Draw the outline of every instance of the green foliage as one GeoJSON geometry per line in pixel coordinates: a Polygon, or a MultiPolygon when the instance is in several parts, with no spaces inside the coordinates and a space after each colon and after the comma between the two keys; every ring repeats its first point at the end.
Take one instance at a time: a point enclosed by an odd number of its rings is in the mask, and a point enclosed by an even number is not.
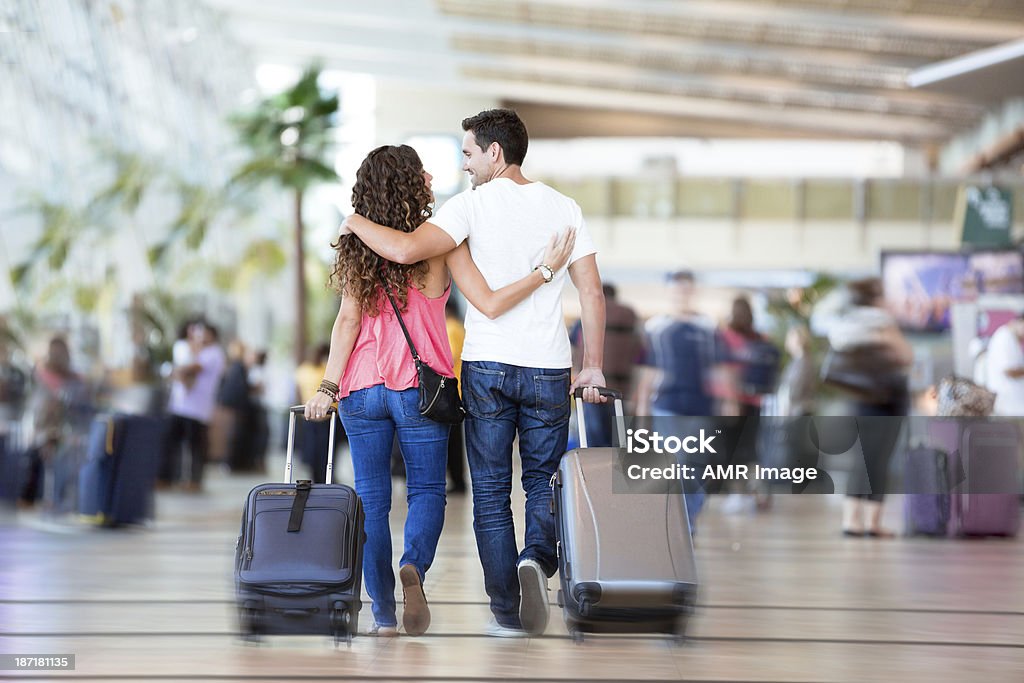
{"type": "MultiPolygon", "coordinates": [[[[811,284],[805,287],[787,290],[784,295],[771,298],[767,306],[768,313],[780,323],[777,327],[777,332],[773,340],[784,353],[784,364],[788,363],[789,355],[785,348],[785,337],[788,330],[793,327],[800,326],[810,329],[810,319],[815,307],[824,297],[841,284],[837,278],[823,273],[817,273],[811,284]]],[[[815,356],[819,355],[828,344],[824,340],[812,339],[811,353],[815,356]]]]}
{"type": "MultiPolygon", "coordinates": [[[[26,260],[12,265],[10,275],[16,287],[30,297],[33,310],[58,302],[92,313],[103,307],[117,280],[116,272],[97,282],[72,282],[62,271],[71,256],[83,261],[82,250],[105,248],[105,241],[117,230],[127,229],[150,193],[171,194],[177,201],[177,211],[150,233],[158,239],[146,247],[145,259],[158,276],[172,276],[170,260],[176,260],[174,272],[178,281],[194,282],[197,276],[221,289],[240,288],[257,277],[278,275],[287,265],[287,256],[278,241],[268,239],[238,240],[234,262],[213,266],[199,258],[181,264],[180,255],[198,252],[215,227],[240,225],[254,211],[245,192],[252,185],[268,181],[299,193],[315,183],[338,181],[331,162],[331,135],[338,110],[338,95],[322,91],[318,84],[320,68],[312,65],[292,88],[261,101],[255,108],[232,119],[250,156],[226,185],[211,186],[181,179],[159,160],[106,143],[97,144],[97,167],[111,170],[110,179],[82,206],[41,196],[34,197],[21,209],[40,218],[43,227],[26,260]]],[[[173,342],[174,321],[160,312],[174,310],[173,302],[149,292],[133,315],[145,329],[147,343],[173,342]]],[[[163,282],[160,288],[170,290],[174,282],[163,282]]]]}
{"type": "MultiPolygon", "coordinates": [[[[263,99],[250,110],[232,117],[231,122],[238,132],[240,141],[250,150],[250,157],[232,176],[232,184],[247,186],[271,182],[294,192],[297,207],[294,228],[297,246],[294,261],[302,266],[305,260],[303,253],[302,197],[305,190],[318,182],[335,182],[339,180],[330,163],[331,135],[339,107],[338,95],[322,91],[319,85],[320,67],[315,64],[307,68],[295,84],[283,92],[263,99]]],[[[296,360],[302,356],[307,320],[307,287],[299,285],[296,292],[296,315],[301,327],[294,331],[294,353],[296,360]]]]}
{"type": "Polygon", "coordinates": [[[333,182],[339,179],[329,163],[332,131],[339,104],[337,95],[323,92],[318,85],[320,66],[314,65],[307,68],[296,84],[286,91],[263,99],[252,110],[232,116],[230,120],[238,132],[240,141],[251,151],[251,156],[233,176],[233,181],[242,184],[257,184],[269,181],[294,190],[304,190],[318,182],[333,182]]]}
{"type": "Polygon", "coordinates": [[[110,184],[99,191],[89,204],[104,213],[109,213],[114,208],[119,208],[128,214],[134,214],[141,204],[146,194],[162,174],[162,170],[156,162],[145,158],[139,154],[119,149],[110,145],[99,144],[101,156],[114,166],[114,176],[110,184]]]}
{"type": "Polygon", "coordinates": [[[256,240],[250,243],[243,254],[240,263],[240,269],[272,276],[282,271],[287,266],[287,256],[278,241],[270,239],[256,240]]]}
{"type": "Polygon", "coordinates": [[[20,307],[0,315],[0,343],[7,352],[16,349],[27,353],[26,340],[37,326],[36,317],[31,310],[20,307]]]}
{"type": "Polygon", "coordinates": [[[12,269],[12,280],[17,287],[26,283],[29,272],[34,265],[44,263],[51,269],[56,271],[62,268],[75,243],[95,224],[95,217],[89,208],[80,208],[52,201],[41,195],[33,195],[17,212],[38,215],[42,222],[42,230],[39,237],[33,245],[28,259],[23,264],[19,264],[12,269]]]}
{"type": "Polygon", "coordinates": [[[818,272],[811,284],[806,287],[792,289],[786,292],[785,296],[775,297],[768,303],[768,311],[776,318],[785,323],[787,328],[795,324],[809,326],[811,316],[815,307],[823,298],[840,284],[839,280],[833,276],[818,272]]]}
{"type": "Polygon", "coordinates": [[[309,328],[314,331],[307,343],[311,346],[321,342],[329,342],[329,336],[338,312],[340,301],[336,293],[325,285],[328,279],[330,271],[329,265],[311,254],[306,260],[306,265],[304,272],[307,289],[310,293],[309,328]]]}
{"type": "Polygon", "coordinates": [[[152,362],[157,365],[171,360],[173,344],[176,338],[177,327],[186,314],[184,306],[172,295],[163,290],[153,289],[138,294],[134,297],[130,312],[130,323],[133,329],[133,337],[148,349],[152,362]]]}

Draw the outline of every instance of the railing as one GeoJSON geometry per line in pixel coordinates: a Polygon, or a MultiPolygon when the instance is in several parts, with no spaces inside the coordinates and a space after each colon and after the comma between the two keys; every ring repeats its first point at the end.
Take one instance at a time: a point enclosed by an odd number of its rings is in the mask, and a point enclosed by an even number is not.
{"type": "MultiPolygon", "coordinates": [[[[791,223],[836,221],[865,223],[890,222],[949,225],[953,222],[959,189],[963,184],[986,185],[986,180],[947,178],[923,179],[763,179],[682,177],[678,178],[545,178],[544,182],[574,198],[588,217],[621,217],[663,219],[715,219],[736,221],[775,221],[791,223]]],[[[1014,225],[1024,227],[1024,179],[1014,178],[1008,182],[996,181],[998,185],[1012,189],[1014,197],[1014,225]]]]}

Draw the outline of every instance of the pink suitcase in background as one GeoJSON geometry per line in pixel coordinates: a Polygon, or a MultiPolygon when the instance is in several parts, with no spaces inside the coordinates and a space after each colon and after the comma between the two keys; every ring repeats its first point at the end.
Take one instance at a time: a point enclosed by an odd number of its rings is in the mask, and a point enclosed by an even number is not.
{"type": "Polygon", "coordinates": [[[1019,494],[1020,482],[1021,433],[1015,424],[1006,420],[992,419],[951,418],[930,420],[928,429],[929,439],[932,445],[949,453],[950,483],[950,506],[947,531],[949,536],[1015,536],[1019,530],[1021,513],[1019,494]]]}
{"type": "Polygon", "coordinates": [[[961,424],[959,462],[965,476],[964,482],[951,490],[950,534],[964,536],[1015,536],[1019,530],[1021,512],[1019,495],[1021,434],[1015,424],[1007,421],[972,421],[961,424]]]}

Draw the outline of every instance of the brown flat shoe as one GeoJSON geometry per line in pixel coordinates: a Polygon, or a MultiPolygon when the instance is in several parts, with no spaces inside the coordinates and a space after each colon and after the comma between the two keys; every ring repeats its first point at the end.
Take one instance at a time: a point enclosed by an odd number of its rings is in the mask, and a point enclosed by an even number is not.
{"type": "Polygon", "coordinates": [[[415,566],[408,564],[400,568],[399,575],[403,590],[403,625],[407,634],[411,636],[419,636],[426,632],[430,624],[430,614],[428,605],[423,591],[421,578],[415,566]]]}
{"type": "Polygon", "coordinates": [[[865,535],[870,538],[887,539],[892,539],[896,537],[895,533],[885,529],[873,529],[865,532],[865,535]]]}

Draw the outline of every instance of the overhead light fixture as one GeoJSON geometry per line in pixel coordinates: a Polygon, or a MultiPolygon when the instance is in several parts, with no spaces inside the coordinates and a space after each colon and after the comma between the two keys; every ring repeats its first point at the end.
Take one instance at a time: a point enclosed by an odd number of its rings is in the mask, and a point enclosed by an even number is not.
{"type": "Polygon", "coordinates": [[[978,51],[923,67],[911,73],[907,78],[907,85],[912,88],[918,88],[987,68],[1006,62],[1024,57],[1024,39],[1020,39],[978,51]]]}

